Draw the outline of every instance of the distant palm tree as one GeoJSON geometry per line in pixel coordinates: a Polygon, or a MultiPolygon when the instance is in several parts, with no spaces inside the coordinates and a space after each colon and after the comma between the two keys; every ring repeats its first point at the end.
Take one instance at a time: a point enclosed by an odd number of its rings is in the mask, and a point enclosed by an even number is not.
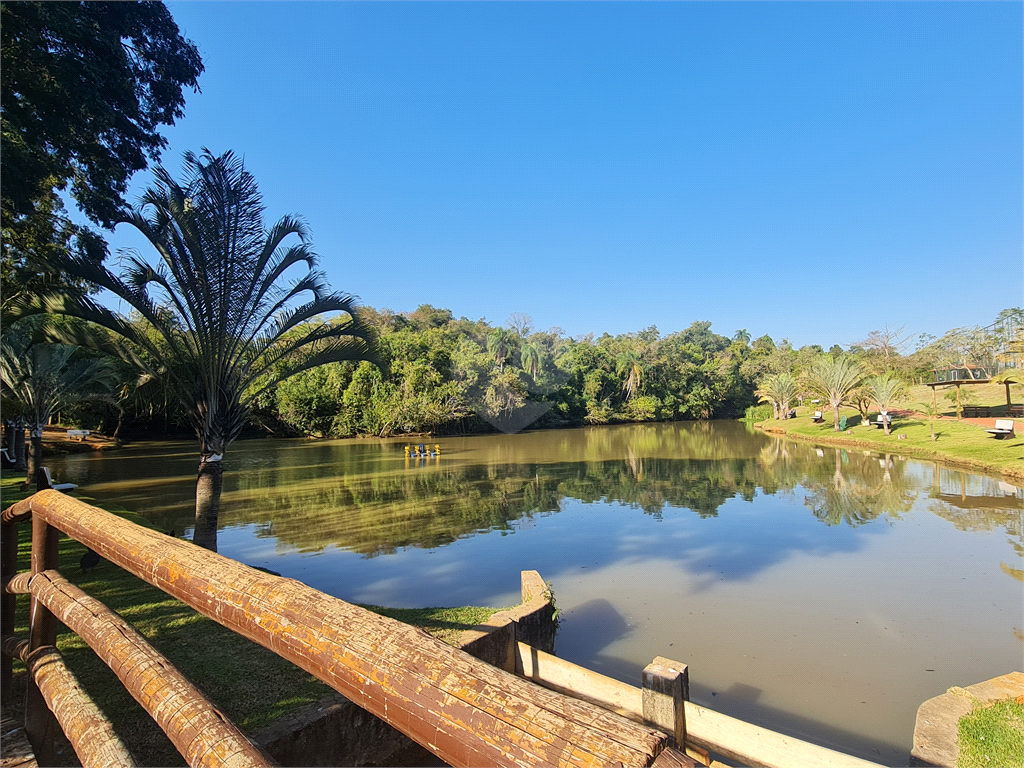
{"type": "Polygon", "coordinates": [[[522,345],[520,352],[520,357],[523,370],[527,372],[534,379],[536,379],[540,369],[541,359],[541,351],[538,345],[527,342],[522,345]]]}
{"type": "Polygon", "coordinates": [[[617,374],[626,376],[621,389],[626,393],[625,400],[629,400],[638,393],[642,384],[643,370],[640,355],[632,350],[619,354],[617,358],[617,374]]]}
{"type": "Polygon", "coordinates": [[[886,373],[886,374],[873,376],[867,380],[866,385],[871,394],[871,397],[879,407],[882,414],[883,427],[886,435],[890,435],[890,426],[888,417],[888,407],[905,393],[905,386],[901,380],[886,373]]]}
{"type": "Polygon", "coordinates": [[[749,344],[751,338],[751,334],[745,329],[738,329],[734,335],[733,339],[736,341],[740,341],[746,344],[749,344]]]}
{"type": "Polygon", "coordinates": [[[829,401],[834,413],[834,431],[841,432],[839,409],[850,397],[863,378],[863,368],[849,356],[845,355],[834,358],[826,353],[813,362],[806,377],[809,388],[829,401]]]}
{"type": "Polygon", "coordinates": [[[487,348],[489,353],[494,356],[496,364],[498,365],[499,371],[503,371],[505,362],[511,355],[517,336],[513,331],[502,327],[498,327],[491,331],[487,339],[487,348]]]}
{"type": "Polygon", "coordinates": [[[51,415],[83,401],[99,399],[114,400],[109,394],[116,383],[116,370],[108,359],[75,357],[80,348],[72,345],[33,343],[28,330],[23,326],[21,332],[6,334],[0,344],[0,378],[2,382],[5,407],[17,412],[26,422],[30,432],[27,473],[24,489],[30,487],[41,464],[43,428],[49,423],[51,415]]]}
{"type": "Polygon", "coordinates": [[[215,157],[205,150],[201,156],[185,153],[183,184],[178,184],[162,167],[155,170],[156,182],[124,219],[143,234],[160,256],[154,267],[137,256],[128,259],[120,278],[101,266],[73,256],[56,261],[54,266],[107,290],[138,312],[145,322],[135,323],[86,297],[69,298],[54,310],[95,322],[141,349],[152,364],[147,367],[136,354],[135,362],[172,380],[167,387],[186,413],[199,438],[200,456],[196,495],[195,543],[215,551],[225,449],[237,438],[257,397],[293,374],[327,363],[345,360],[376,360],[371,332],[358,320],[354,298],[328,290],[308,242],[308,227],[295,217],[285,216],[267,230],[263,222],[263,202],[254,179],[231,152],[215,157]],[[293,266],[306,270],[297,280],[284,282],[293,266]],[[327,322],[318,316],[338,311],[348,318],[327,322]],[[288,246],[283,242],[293,234],[301,241],[288,246]]]}
{"type": "Polygon", "coordinates": [[[790,403],[799,395],[799,389],[797,383],[790,374],[785,372],[764,377],[755,393],[761,402],[769,402],[772,406],[776,419],[783,418],[788,414],[790,403]]]}

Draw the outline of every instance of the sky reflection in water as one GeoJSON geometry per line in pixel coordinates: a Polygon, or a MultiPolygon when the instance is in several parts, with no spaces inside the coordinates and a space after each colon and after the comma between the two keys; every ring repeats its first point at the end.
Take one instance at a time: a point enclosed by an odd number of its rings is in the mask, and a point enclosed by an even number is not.
{"type": "MultiPolygon", "coordinates": [[[[641,668],[657,654],[690,663],[692,697],[701,704],[888,764],[906,764],[917,705],[953,685],[967,685],[1022,667],[1022,492],[1002,481],[890,456],[780,441],[728,422],[602,428],[441,440],[442,459],[407,462],[400,441],[250,442],[234,445],[228,459],[219,549],[232,558],[269,568],[347,600],[398,606],[516,603],[521,569],[536,569],[552,583],[564,621],[556,644],[559,655],[636,684],[641,668]]],[[[143,446],[100,459],[68,457],[58,472],[99,498],[111,498],[180,533],[190,525],[196,454],[143,446]]]]}

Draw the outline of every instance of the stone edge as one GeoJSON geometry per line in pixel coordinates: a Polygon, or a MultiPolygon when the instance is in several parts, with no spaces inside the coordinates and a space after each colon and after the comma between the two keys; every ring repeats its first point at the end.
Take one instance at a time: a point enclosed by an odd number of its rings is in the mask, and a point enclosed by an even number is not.
{"type": "Polygon", "coordinates": [[[919,707],[916,719],[910,762],[910,766],[935,766],[945,768],[955,768],[959,754],[958,733],[958,723],[961,717],[971,712],[977,702],[992,702],[1024,695],[1024,673],[1016,671],[962,689],[952,688],[946,693],[928,700],[919,707]]]}

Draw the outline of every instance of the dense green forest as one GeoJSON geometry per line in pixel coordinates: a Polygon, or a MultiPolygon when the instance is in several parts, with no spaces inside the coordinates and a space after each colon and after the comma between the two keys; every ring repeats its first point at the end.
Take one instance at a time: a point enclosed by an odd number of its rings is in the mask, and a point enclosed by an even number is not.
{"type": "MultiPolygon", "coordinates": [[[[570,338],[560,328],[534,331],[530,317],[516,313],[502,326],[453,316],[451,311],[426,304],[406,314],[364,307],[358,311],[363,322],[373,329],[383,369],[368,362],[346,361],[310,368],[283,381],[258,399],[251,417],[250,434],[331,437],[364,435],[453,434],[615,423],[740,418],[757,402],[756,389],[765,376],[781,372],[799,376],[824,354],[851,354],[868,372],[893,372],[908,383],[928,379],[935,367],[990,357],[1001,342],[997,335],[978,328],[954,329],[940,338],[922,336],[912,354],[900,352],[912,343],[897,331],[883,330],[850,347],[809,345],[799,348],[767,336],[754,339],[744,329],[727,336],[714,332],[709,322],[694,322],[684,330],[663,335],[655,326],[633,333],[570,338]]],[[[125,385],[119,406],[85,403],[63,419],[112,432],[121,420],[123,436],[190,435],[189,427],[166,403],[173,402],[155,381],[141,386],[125,385]]],[[[1005,310],[998,317],[1019,316],[1021,310],[1005,310]]]]}

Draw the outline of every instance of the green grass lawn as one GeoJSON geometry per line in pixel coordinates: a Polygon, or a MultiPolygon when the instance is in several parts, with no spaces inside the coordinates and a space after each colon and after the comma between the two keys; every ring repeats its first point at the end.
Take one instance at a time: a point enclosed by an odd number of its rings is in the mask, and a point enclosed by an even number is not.
{"type": "Polygon", "coordinates": [[[958,726],[959,747],[958,768],[1024,768],[1024,706],[1019,699],[1008,699],[991,705],[976,707],[974,711],[960,719],[958,726]]]}
{"type": "MultiPolygon", "coordinates": [[[[1024,420],[1015,420],[1016,435],[1012,438],[998,440],[973,423],[943,419],[930,423],[926,416],[894,417],[890,436],[873,425],[863,425],[856,409],[842,408],[840,413],[848,418],[847,432],[834,432],[831,409],[825,404],[803,406],[797,409],[797,418],[789,420],[768,420],[757,425],[762,429],[823,442],[833,442],[863,446],[876,450],[947,461],[968,468],[1000,474],[1019,480],[1024,479],[1024,420]],[[821,410],[826,420],[823,424],[813,424],[809,417],[815,410],[821,410]],[[931,438],[932,425],[937,438],[933,443],[931,438]]],[[[1005,406],[1005,389],[1000,385],[978,385],[974,403],[981,405],[1005,406]]],[[[912,388],[909,396],[891,408],[902,410],[919,410],[922,403],[931,404],[931,389],[922,386],[912,388]]],[[[943,399],[940,393],[938,406],[948,416],[955,416],[955,404],[943,399]]],[[[1014,402],[1020,402],[1020,386],[1011,388],[1014,402]]]]}
{"type": "MultiPolygon", "coordinates": [[[[104,560],[86,575],[81,572],[78,562],[86,550],[84,546],[64,536],[60,545],[60,571],[67,579],[124,617],[212,700],[243,732],[254,733],[279,717],[326,696],[332,689],[297,667],[268,650],[228,630],[147,583],[104,560]]],[[[177,766],[185,763],[170,742],[114,676],[78,636],[65,630],[58,636],[57,645],[74,674],[112,722],[141,765],[177,766]]],[[[497,609],[480,607],[401,609],[365,606],[371,610],[420,627],[451,644],[462,631],[488,619],[497,609]]],[[[4,476],[0,484],[3,509],[28,495],[17,489],[25,476],[4,476]]],[[[28,570],[31,525],[19,525],[19,570],[28,570]]],[[[101,504],[92,499],[82,499],[142,526],[152,527],[144,518],[113,504],[101,504]]],[[[28,596],[18,596],[16,635],[28,637],[28,596]]],[[[24,665],[16,661],[16,691],[25,689],[24,665]]],[[[16,716],[21,703],[3,702],[16,716]]]]}

